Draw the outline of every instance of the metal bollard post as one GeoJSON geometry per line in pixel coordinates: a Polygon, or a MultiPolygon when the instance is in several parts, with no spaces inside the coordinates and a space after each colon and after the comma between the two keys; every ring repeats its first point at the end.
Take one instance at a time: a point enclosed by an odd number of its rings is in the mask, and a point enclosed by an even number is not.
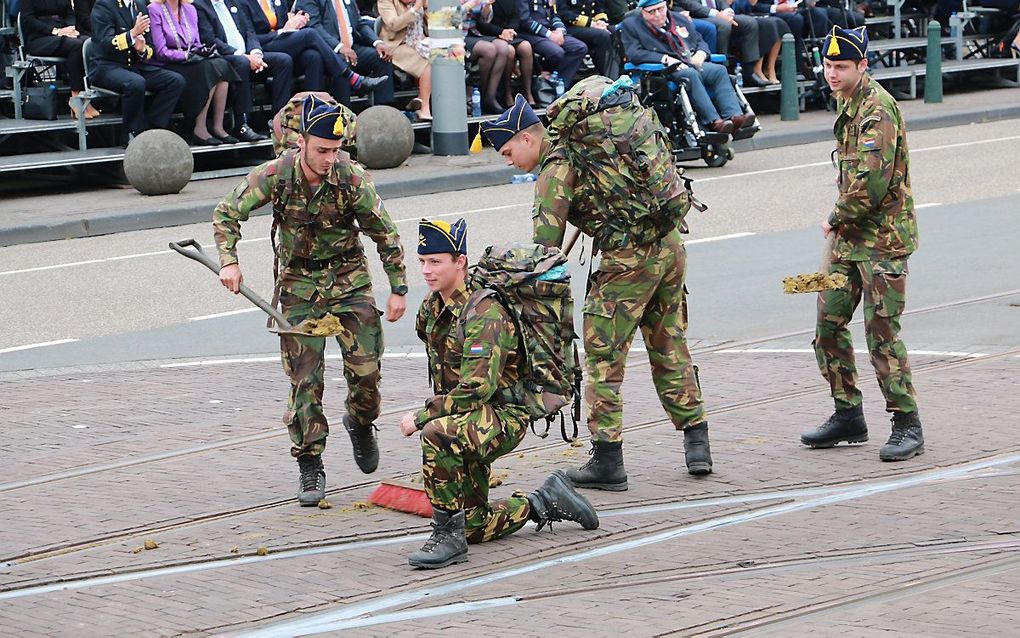
{"type": "Polygon", "coordinates": [[[942,54],[940,24],[933,20],[928,23],[927,32],[928,40],[927,47],[924,103],[941,103],[943,99],[942,54]]]}
{"type": "Polygon", "coordinates": [[[453,20],[459,5],[458,0],[432,0],[429,5],[428,21],[432,86],[432,146],[434,155],[468,155],[469,143],[467,122],[465,77],[463,32],[459,25],[454,26],[453,20]]]}
{"type": "Polygon", "coordinates": [[[795,52],[794,38],[792,34],[788,33],[782,37],[781,59],[782,63],[781,74],[781,121],[793,121],[799,119],[799,102],[798,89],[796,77],[797,73],[797,66],[795,52]]]}

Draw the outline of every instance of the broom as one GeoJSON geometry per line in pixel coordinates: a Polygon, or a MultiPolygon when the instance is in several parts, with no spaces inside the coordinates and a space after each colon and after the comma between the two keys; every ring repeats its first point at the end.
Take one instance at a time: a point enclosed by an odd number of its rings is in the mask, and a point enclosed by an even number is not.
{"type": "Polygon", "coordinates": [[[836,231],[832,230],[825,245],[819,272],[808,274],[801,274],[783,279],[784,293],[791,294],[818,292],[843,288],[847,282],[847,277],[840,273],[828,273],[829,267],[836,238],[836,231]]]}
{"type": "Polygon", "coordinates": [[[369,503],[392,510],[409,513],[428,518],[433,516],[433,508],[426,494],[422,485],[391,479],[384,479],[368,498],[369,503]]]}

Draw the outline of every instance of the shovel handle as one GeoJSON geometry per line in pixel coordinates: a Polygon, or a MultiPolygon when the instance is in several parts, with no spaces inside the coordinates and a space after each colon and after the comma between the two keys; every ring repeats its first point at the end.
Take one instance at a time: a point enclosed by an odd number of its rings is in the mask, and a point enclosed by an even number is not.
{"type": "MultiPolygon", "coordinates": [[[[220,271],[220,265],[203,252],[201,244],[192,238],[169,243],[169,247],[183,256],[193,260],[205,266],[218,275],[220,271]]],[[[243,283],[239,286],[239,292],[250,301],[273,318],[276,322],[280,330],[287,331],[292,330],[293,326],[288,322],[280,312],[243,283]]]]}

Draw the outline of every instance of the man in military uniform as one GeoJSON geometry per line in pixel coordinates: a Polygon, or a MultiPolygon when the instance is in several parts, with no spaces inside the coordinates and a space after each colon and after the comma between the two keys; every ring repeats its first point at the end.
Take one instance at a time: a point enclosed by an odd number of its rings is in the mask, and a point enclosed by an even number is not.
{"type": "Polygon", "coordinates": [[[686,339],[685,252],[679,229],[691,201],[667,149],[661,151],[663,182],[655,189],[665,194],[658,205],[669,212],[671,223],[648,242],[627,239],[645,229],[620,228],[619,220],[628,218],[621,211],[631,203],[620,184],[595,183],[581,158],[572,163],[562,140],[554,146],[546,136],[545,128],[525,101],[519,97],[515,105],[495,121],[481,125],[488,139],[510,164],[526,172],[539,168],[533,217],[535,243],[560,247],[568,221],[601,245],[601,261],[592,278],[583,313],[583,336],[587,377],[585,396],[593,445],[591,461],[567,474],[575,486],[617,491],[628,489],[622,451],[622,424],[623,402],[620,390],[624,376],[627,354],[637,328],[641,329],[659,399],[677,429],[683,431],[687,470],[694,475],[710,474],[712,468],[706,415],[686,339]]]}
{"type": "Polygon", "coordinates": [[[815,346],[819,368],[829,383],[836,412],[817,430],[803,434],[800,441],[814,448],[828,448],[840,442],[862,442],[868,440],[849,324],[863,296],[865,329],[872,362],[892,420],[892,434],[878,454],[883,461],[904,460],[924,452],[924,442],[906,348],[898,336],[905,299],[908,258],[917,247],[917,229],[909,177],[905,125],[896,101],[866,73],[868,36],[864,27],[846,31],[835,26],[824,42],[824,75],[838,102],[838,114],[835,126],[839,180],[839,197],[822,227],[825,236],[836,233],[828,273],[841,273],[849,279],[846,288],[826,291],[819,294],[815,346]]]}
{"type": "Polygon", "coordinates": [[[516,490],[509,498],[490,502],[488,496],[491,463],[514,450],[523,439],[531,422],[526,408],[521,404],[523,358],[514,321],[495,296],[473,297],[467,285],[466,225],[463,219],[452,224],[439,220],[422,220],[419,227],[418,255],[425,281],[431,292],[420,307],[416,322],[417,334],[426,345],[434,394],[420,411],[407,413],[399,426],[405,437],[421,432],[424,487],[433,507],[433,533],[420,550],[409,556],[410,565],[420,568],[437,568],[467,560],[467,544],[485,542],[513,534],[532,519],[540,528],[548,523],[563,520],[577,521],[586,529],[598,528],[598,515],[587,500],[575,492],[562,472],[555,472],[531,495],[516,490]]]}
{"type": "MultiPolygon", "coordinates": [[[[274,205],[274,245],[276,249],[276,285],[284,316],[293,325],[330,314],[338,318],[341,327],[337,339],[342,351],[348,393],[343,423],[352,440],[355,461],[364,473],[374,472],[379,459],[373,424],[380,411],[380,360],[383,349],[381,324],[372,294],[372,282],[359,235],[362,230],[376,243],[392,291],[387,304],[387,320],[396,321],[404,314],[407,289],[403,253],[397,231],[365,170],[340,149],[346,131],[340,109],[310,97],[306,103],[298,147],[256,168],[216,207],[213,226],[221,264],[220,278],[223,285],[236,294],[243,279],[235,250],[240,237],[240,222],[247,220],[251,212],[270,202],[274,205]]],[[[325,338],[281,335],[282,362],[292,384],[285,421],[301,471],[299,503],[306,506],[315,505],[324,497],[325,475],[321,458],[329,429],[322,407],[325,338]]]]}
{"type": "Polygon", "coordinates": [[[544,69],[557,71],[567,89],[573,84],[588,49],[584,42],[568,34],[566,26],[557,14],[556,0],[516,0],[521,20],[517,30],[518,36],[531,43],[534,53],[542,57],[544,69]]]}
{"type": "Polygon", "coordinates": [[[567,34],[585,43],[594,63],[596,71],[599,75],[606,75],[612,48],[611,26],[602,0],[557,0],[557,13],[565,24],[567,34]]]}
{"type": "Polygon", "coordinates": [[[184,78],[179,74],[151,63],[153,52],[146,4],[140,0],[97,0],[91,14],[93,28],[92,39],[95,46],[89,79],[97,86],[120,93],[123,118],[128,137],[139,134],[151,128],[167,128],[174,109],[186,85],[184,78]],[[146,93],[152,94],[146,105],[146,93]]]}

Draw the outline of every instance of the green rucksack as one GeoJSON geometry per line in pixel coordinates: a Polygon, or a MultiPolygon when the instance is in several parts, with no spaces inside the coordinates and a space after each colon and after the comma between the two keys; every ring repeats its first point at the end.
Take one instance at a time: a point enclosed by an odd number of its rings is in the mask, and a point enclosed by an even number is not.
{"type": "Polygon", "coordinates": [[[549,120],[548,137],[553,146],[546,157],[564,156],[581,175],[578,192],[591,202],[592,222],[581,229],[593,235],[601,249],[620,248],[630,243],[647,244],[657,240],[679,226],[685,231],[684,218],[692,203],[689,179],[683,176],[683,170],[675,166],[669,137],[653,111],[643,106],[627,76],[615,82],[601,76],[591,76],[580,81],[546,109],[549,120]]]}
{"type": "Polygon", "coordinates": [[[581,368],[574,341],[577,337],[573,321],[573,303],[566,257],[557,249],[529,243],[488,246],[477,264],[469,267],[467,283],[471,294],[461,316],[466,317],[484,298],[493,297],[505,308],[515,325],[524,362],[522,372],[521,405],[527,408],[535,433],[544,438],[556,416],[560,418],[561,433],[565,441],[572,441],[577,435],[577,425],[581,418],[580,407],[581,368]],[[574,435],[568,439],[563,409],[570,404],[574,435]],[[533,424],[541,419],[546,419],[546,430],[539,435],[533,424]]]}

